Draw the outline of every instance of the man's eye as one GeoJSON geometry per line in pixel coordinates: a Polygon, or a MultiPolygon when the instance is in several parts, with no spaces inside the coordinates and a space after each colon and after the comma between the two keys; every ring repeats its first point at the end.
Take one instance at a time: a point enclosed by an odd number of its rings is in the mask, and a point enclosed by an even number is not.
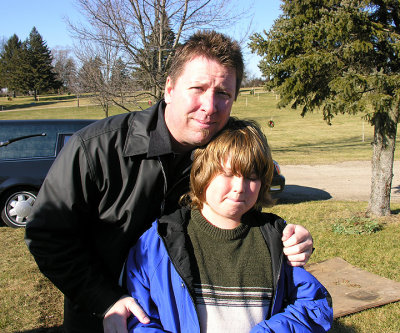
{"type": "Polygon", "coordinates": [[[227,98],[231,98],[231,94],[229,92],[223,91],[219,91],[218,94],[227,98]]]}

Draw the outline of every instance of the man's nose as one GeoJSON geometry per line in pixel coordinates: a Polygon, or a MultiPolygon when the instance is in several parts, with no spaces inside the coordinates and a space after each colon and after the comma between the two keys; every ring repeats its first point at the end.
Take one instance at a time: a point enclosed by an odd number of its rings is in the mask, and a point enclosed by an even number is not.
{"type": "Polygon", "coordinates": [[[205,115],[210,116],[217,111],[216,102],[216,95],[214,91],[208,90],[202,96],[202,101],[201,99],[202,106],[202,110],[207,114],[205,115]]]}

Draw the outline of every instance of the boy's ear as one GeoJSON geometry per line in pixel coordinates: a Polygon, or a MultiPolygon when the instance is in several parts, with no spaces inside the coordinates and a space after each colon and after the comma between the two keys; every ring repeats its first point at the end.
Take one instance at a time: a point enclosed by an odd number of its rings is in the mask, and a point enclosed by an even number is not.
{"type": "Polygon", "coordinates": [[[173,86],[171,78],[168,75],[165,86],[164,99],[166,103],[167,104],[171,103],[172,96],[171,96],[173,92],[173,86]]]}

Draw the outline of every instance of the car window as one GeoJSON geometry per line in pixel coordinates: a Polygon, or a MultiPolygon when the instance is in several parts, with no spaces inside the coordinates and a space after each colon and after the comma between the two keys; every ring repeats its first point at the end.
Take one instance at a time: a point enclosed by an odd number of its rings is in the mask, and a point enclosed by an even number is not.
{"type": "Polygon", "coordinates": [[[1,123],[0,134],[0,160],[14,159],[35,158],[55,157],[72,135],[76,131],[89,124],[87,121],[79,122],[54,122],[44,123],[39,121],[15,123],[6,121],[1,123]],[[1,145],[1,143],[12,141],[9,144],[1,145]]]}
{"type": "Polygon", "coordinates": [[[62,133],[63,134],[59,134],[57,149],[57,155],[60,151],[71,137],[72,137],[73,134],[71,133],[66,134],[62,133]]]}
{"type": "Polygon", "coordinates": [[[55,152],[56,139],[57,133],[53,133],[50,131],[40,131],[28,133],[25,131],[16,131],[15,133],[9,134],[6,138],[3,133],[1,134],[0,141],[10,140],[24,136],[34,134],[38,134],[38,136],[26,138],[15,142],[13,142],[6,146],[0,148],[0,159],[14,159],[36,157],[45,157],[54,156],[55,152]],[[39,135],[45,132],[45,135],[39,135]]]}

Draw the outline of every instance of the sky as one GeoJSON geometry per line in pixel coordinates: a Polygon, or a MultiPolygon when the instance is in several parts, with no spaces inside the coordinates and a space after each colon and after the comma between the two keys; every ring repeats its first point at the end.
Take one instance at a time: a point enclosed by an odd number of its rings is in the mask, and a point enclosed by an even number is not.
{"type": "MultiPolygon", "coordinates": [[[[2,17],[0,21],[0,39],[8,40],[15,33],[23,42],[28,36],[34,25],[50,49],[57,48],[73,48],[73,40],[70,36],[65,20],[66,16],[75,22],[79,19],[80,15],[73,0],[0,0],[1,4],[2,17]]],[[[280,0],[254,0],[254,7],[253,32],[261,32],[268,29],[272,26],[273,22],[280,14],[280,0]]],[[[252,55],[248,49],[244,48],[243,50],[246,66],[249,72],[259,77],[260,75],[257,65],[260,58],[256,55],[252,55]]],[[[249,0],[242,0],[245,5],[249,0]]],[[[235,35],[230,37],[236,38],[235,35]]]]}

